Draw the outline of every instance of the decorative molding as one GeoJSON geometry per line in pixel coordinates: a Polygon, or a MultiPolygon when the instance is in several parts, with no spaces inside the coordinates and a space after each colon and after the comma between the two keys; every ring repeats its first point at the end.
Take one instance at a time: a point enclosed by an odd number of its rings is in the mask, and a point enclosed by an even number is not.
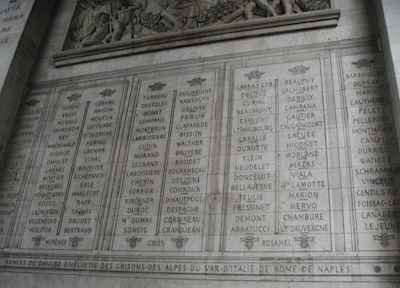
{"type": "Polygon", "coordinates": [[[128,237],[126,238],[126,242],[129,243],[129,247],[133,249],[137,246],[137,243],[140,243],[142,239],[141,237],[133,236],[132,237],[128,237]]]}
{"type": "Polygon", "coordinates": [[[180,249],[183,248],[184,243],[188,242],[189,240],[189,238],[181,236],[176,237],[178,238],[172,238],[172,243],[176,243],[176,248],[180,249]]]}
{"type": "Polygon", "coordinates": [[[302,65],[298,65],[300,66],[295,66],[294,68],[288,69],[288,71],[293,73],[293,75],[303,74],[307,74],[305,73],[311,68],[309,67],[305,67],[302,65]]]}
{"type": "Polygon", "coordinates": [[[373,235],[375,241],[379,241],[380,244],[384,247],[388,247],[390,244],[390,240],[394,240],[395,239],[395,235],[393,234],[382,233],[379,235],[373,235]]]}
{"type": "Polygon", "coordinates": [[[295,238],[295,242],[300,242],[300,247],[304,249],[309,248],[310,246],[310,242],[314,242],[315,237],[306,235],[307,234],[304,234],[299,237],[293,237],[295,238]]]}
{"type": "Polygon", "coordinates": [[[251,71],[251,72],[244,75],[249,78],[248,79],[248,80],[257,79],[261,79],[261,76],[265,74],[265,72],[261,72],[257,70],[253,71],[251,71]]]}
{"type": "Polygon", "coordinates": [[[191,80],[187,81],[188,85],[189,83],[191,87],[196,86],[201,86],[203,82],[204,82],[208,79],[204,79],[199,77],[196,77],[191,80]]]}
{"type": "Polygon", "coordinates": [[[28,107],[34,107],[41,101],[34,99],[31,100],[25,103],[28,107]]]}
{"type": "Polygon", "coordinates": [[[75,236],[74,237],[70,237],[69,240],[72,244],[72,247],[75,248],[79,245],[79,242],[83,241],[84,238],[83,237],[75,236]]]}
{"type": "Polygon", "coordinates": [[[67,97],[66,98],[70,101],[68,102],[76,101],[82,97],[82,95],[75,93],[71,95],[67,97]]]}
{"type": "Polygon", "coordinates": [[[240,239],[242,240],[239,242],[244,242],[247,249],[249,249],[249,250],[253,248],[255,242],[259,242],[259,237],[255,237],[252,235],[248,235],[245,237],[241,237],[240,239]]]}
{"type": "Polygon", "coordinates": [[[374,272],[379,273],[382,271],[381,267],[379,266],[375,266],[373,267],[374,271],[374,272]]]}
{"type": "Polygon", "coordinates": [[[149,87],[152,92],[157,91],[161,91],[166,85],[165,83],[157,82],[150,86],[149,87]]]}
{"type": "Polygon", "coordinates": [[[352,64],[356,66],[359,69],[364,67],[369,68],[372,66],[370,65],[376,61],[374,60],[369,60],[366,58],[361,58],[356,62],[352,62],[352,64]]]}
{"type": "Polygon", "coordinates": [[[40,235],[32,237],[32,241],[33,241],[35,246],[37,247],[40,246],[41,242],[45,240],[45,237],[44,237],[40,235]]]}
{"type": "Polygon", "coordinates": [[[104,91],[98,93],[103,97],[101,98],[110,97],[117,91],[115,90],[109,89],[105,89],[104,91]]]}

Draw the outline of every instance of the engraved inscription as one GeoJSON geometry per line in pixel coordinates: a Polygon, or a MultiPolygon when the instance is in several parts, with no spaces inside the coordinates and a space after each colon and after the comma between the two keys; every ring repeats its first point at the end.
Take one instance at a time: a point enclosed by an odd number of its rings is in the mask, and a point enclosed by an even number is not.
{"type": "Polygon", "coordinates": [[[5,46],[8,44],[10,44],[12,39],[11,34],[19,32],[22,29],[18,27],[18,23],[21,20],[25,20],[25,9],[24,4],[19,4],[11,2],[10,1],[9,5],[3,8],[0,8],[0,46],[5,46]]]}
{"type": "Polygon", "coordinates": [[[319,61],[307,61],[301,65],[293,63],[289,69],[283,70],[277,65],[236,69],[231,115],[231,130],[227,206],[225,225],[225,251],[273,251],[330,250],[330,232],[329,199],[325,135],[325,126],[321,76],[319,68],[319,61]],[[271,71],[267,75],[259,71],[271,71]]]}
{"type": "Polygon", "coordinates": [[[348,126],[349,148],[351,155],[351,166],[353,187],[352,192],[358,236],[359,250],[398,250],[398,243],[395,239],[400,236],[399,215],[400,199],[399,195],[400,187],[399,176],[400,172],[398,147],[393,114],[387,83],[384,62],[378,55],[358,56],[344,57],[343,61],[348,63],[345,67],[343,77],[345,88],[346,103],[348,107],[348,126]]]}
{"type": "Polygon", "coordinates": [[[40,245],[40,249],[52,249],[56,247],[63,249],[91,249],[94,239],[104,192],[108,182],[108,173],[114,136],[118,119],[117,115],[120,109],[122,85],[114,85],[110,97],[103,98],[102,93],[107,90],[101,87],[84,89],[79,91],[65,91],[61,94],[60,99],[50,131],[49,137],[42,155],[41,164],[37,180],[33,180],[32,203],[29,211],[22,242],[22,248],[31,248],[32,244],[29,239],[40,235],[46,238],[40,245]]]}
{"type": "Polygon", "coordinates": [[[18,204],[17,200],[26,183],[25,176],[26,168],[31,168],[30,157],[31,150],[35,142],[34,138],[40,128],[41,117],[45,106],[45,96],[33,96],[23,99],[23,103],[15,120],[13,134],[10,139],[12,145],[10,151],[8,151],[6,160],[0,171],[1,178],[0,179],[0,246],[4,247],[7,235],[15,224],[15,219],[13,219],[13,214],[18,204]]]}
{"type": "Polygon", "coordinates": [[[127,250],[132,241],[125,242],[119,239],[137,237],[143,240],[135,242],[135,251],[177,251],[185,247],[185,251],[201,251],[204,228],[204,220],[207,191],[208,171],[214,97],[214,72],[148,81],[142,81],[137,104],[135,118],[132,126],[127,164],[124,176],[124,184],[117,221],[117,231],[114,241],[114,250],[127,250]]]}

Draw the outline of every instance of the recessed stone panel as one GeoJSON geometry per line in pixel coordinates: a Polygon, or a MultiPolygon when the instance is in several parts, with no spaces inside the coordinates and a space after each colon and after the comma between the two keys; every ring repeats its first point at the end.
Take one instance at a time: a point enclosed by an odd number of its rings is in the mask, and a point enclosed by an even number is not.
{"type": "Polygon", "coordinates": [[[11,233],[17,217],[16,212],[18,210],[23,192],[27,182],[26,178],[29,171],[27,168],[32,168],[32,155],[35,150],[35,145],[37,145],[37,137],[40,133],[40,129],[43,123],[45,113],[47,99],[46,94],[38,94],[25,98],[22,103],[15,122],[15,128],[13,132],[11,149],[8,151],[8,157],[1,170],[0,209],[2,224],[0,228],[1,242],[3,248],[6,244],[7,234],[11,233]]]}
{"type": "Polygon", "coordinates": [[[131,132],[128,156],[131,160],[127,162],[121,201],[117,226],[117,233],[114,240],[114,249],[152,251],[157,250],[166,251],[201,251],[205,226],[205,212],[209,172],[211,131],[213,121],[215,94],[215,72],[210,72],[141,81],[136,110],[131,132]],[[142,134],[136,132],[147,131],[142,134]]]}
{"type": "Polygon", "coordinates": [[[360,55],[360,56],[343,57],[344,67],[344,76],[346,102],[352,107],[348,109],[348,128],[352,168],[352,180],[353,184],[352,193],[358,237],[359,250],[393,250],[398,246],[394,244],[399,232],[397,210],[400,203],[398,193],[400,182],[398,181],[399,167],[397,160],[398,154],[397,140],[391,103],[387,98],[387,83],[384,69],[380,68],[384,65],[381,58],[376,55],[360,55]]]}
{"type": "Polygon", "coordinates": [[[50,249],[91,249],[94,239],[109,178],[109,170],[112,164],[113,146],[118,118],[118,112],[121,108],[121,98],[123,97],[124,83],[120,83],[77,90],[68,90],[60,92],[42,158],[36,161],[40,166],[37,178],[31,180],[35,185],[34,190],[29,194],[32,199],[21,244],[21,248],[50,249]]]}
{"type": "Polygon", "coordinates": [[[233,213],[236,217],[226,217],[225,229],[226,239],[226,251],[330,251],[330,229],[329,198],[325,136],[325,127],[322,86],[319,59],[310,61],[287,63],[283,65],[269,65],[238,69],[234,71],[235,79],[231,113],[231,131],[232,139],[228,181],[227,214],[233,213]],[[236,137],[253,152],[235,153],[238,148],[236,137]],[[248,179],[239,183],[235,183],[235,179],[248,179]],[[268,144],[263,144],[267,138],[268,144]]]}

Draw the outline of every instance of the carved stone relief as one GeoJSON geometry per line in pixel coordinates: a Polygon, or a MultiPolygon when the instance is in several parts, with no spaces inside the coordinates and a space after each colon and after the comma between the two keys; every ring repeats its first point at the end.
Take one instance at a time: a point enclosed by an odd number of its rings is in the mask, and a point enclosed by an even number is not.
{"type": "Polygon", "coordinates": [[[201,0],[197,1],[189,0],[80,0],[77,4],[76,10],[69,29],[68,37],[64,50],[81,48],[91,46],[137,39],[159,34],[175,33],[191,29],[203,28],[221,25],[227,25],[235,23],[285,15],[302,13],[310,11],[322,10],[331,8],[330,0],[207,0],[201,0]]]}

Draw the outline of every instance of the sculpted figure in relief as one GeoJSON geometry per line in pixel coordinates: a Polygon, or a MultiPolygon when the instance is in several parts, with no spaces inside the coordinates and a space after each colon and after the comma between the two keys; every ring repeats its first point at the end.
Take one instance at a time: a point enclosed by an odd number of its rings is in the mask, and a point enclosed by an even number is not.
{"type": "Polygon", "coordinates": [[[196,1],[192,0],[164,0],[164,9],[161,13],[161,17],[169,27],[175,31],[185,30],[200,27],[204,24],[204,17],[207,10],[215,1],[199,0],[196,1]]]}
{"type": "Polygon", "coordinates": [[[277,16],[276,10],[275,10],[278,4],[280,3],[284,6],[285,12],[285,14],[291,14],[292,12],[292,5],[291,0],[274,0],[271,2],[266,1],[268,0],[255,0],[256,3],[263,9],[267,11],[269,15],[273,16],[277,16]]]}
{"type": "Polygon", "coordinates": [[[101,11],[95,15],[95,22],[91,27],[91,28],[88,33],[84,35],[80,42],[76,47],[78,48],[90,46],[105,43],[106,36],[109,34],[109,15],[106,13],[101,11]]]}
{"type": "Polygon", "coordinates": [[[269,0],[271,1],[265,0],[236,0],[236,4],[237,10],[221,19],[221,22],[228,23],[240,20],[244,16],[246,20],[251,20],[255,18],[254,14],[254,10],[260,9],[264,11],[267,17],[277,16],[277,7],[280,3],[284,6],[285,14],[291,14],[293,9],[296,12],[296,13],[301,12],[299,9],[294,9],[294,5],[293,6],[295,0],[269,0]]]}
{"type": "Polygon", "coordinates": [[[71,40],[75,42],[79,41],[83,34],[85,34],[90,26],[93,24],[94,16],[94,10],[96,7],[95,3],[89,0],[85,2],[78,2],[76,14],[71,23],[70,30],[69,32],[71,40]]]}
{"type": "Polygon", "coordinates": [[[126,28],[130,33],[132,37],[133,33],[133,18],[137,16],[142,11],[146,8],[147,4],[147,0],[135,0],[130,3],[126,0],[117,0],[112,2],[113,3],[112,7],[114,12],[112,18],[113,22],[112,29],[112,33],[105,42],[107,42],[110,38],[111,42],[119,41],[126,28]]]}

